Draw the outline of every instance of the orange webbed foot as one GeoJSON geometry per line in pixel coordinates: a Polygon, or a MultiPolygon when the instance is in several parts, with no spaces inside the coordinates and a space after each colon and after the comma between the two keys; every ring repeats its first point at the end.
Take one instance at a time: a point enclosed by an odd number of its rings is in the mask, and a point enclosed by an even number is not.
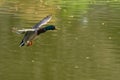
{"type": "Polygon", "coordinates": [[[27,46],[31,46],[32,45],[32,41],[29,41],[27,44],[27,46]]]}

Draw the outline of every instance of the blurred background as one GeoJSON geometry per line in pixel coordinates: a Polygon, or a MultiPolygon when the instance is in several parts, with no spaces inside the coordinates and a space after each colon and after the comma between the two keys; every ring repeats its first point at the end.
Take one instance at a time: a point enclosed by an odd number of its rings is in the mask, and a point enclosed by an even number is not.
{"type": "Polygon", "coordinates": [[[0,0],[0,80],[120,80],[120,0],[0,0]],[[38,22],[49,14],[52,14],[52,20],[48,24],[55,25],[59,29],[55,31],[49,31],[41,35],[33,42],[33,46],[27,47],[25,46],[20,48],[19,45],[23,36],[12,32],[11,28],[15,27],[19,29],[26,28],[30,28],[38,22]]]}

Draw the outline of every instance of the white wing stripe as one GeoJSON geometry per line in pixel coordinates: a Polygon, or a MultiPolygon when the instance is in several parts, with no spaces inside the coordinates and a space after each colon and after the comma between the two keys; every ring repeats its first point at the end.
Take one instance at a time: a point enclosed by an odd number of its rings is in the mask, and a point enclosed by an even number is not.
{"type": "Polygon", "coordinates": [[[16,30],[19,32],[24,32],[31,31],[35,31],[35,29],[24,29],[22,30],[16,30]]]}

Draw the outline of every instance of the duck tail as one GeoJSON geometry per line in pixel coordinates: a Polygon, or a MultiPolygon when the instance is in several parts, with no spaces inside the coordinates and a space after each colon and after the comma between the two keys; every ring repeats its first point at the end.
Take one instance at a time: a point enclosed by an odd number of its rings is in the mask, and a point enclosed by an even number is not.
{"type": "Polygon", "coordinates": [[[20,47],[24,46],[25,44],[23,40],[22,40],[19,46],[20,47]]]}

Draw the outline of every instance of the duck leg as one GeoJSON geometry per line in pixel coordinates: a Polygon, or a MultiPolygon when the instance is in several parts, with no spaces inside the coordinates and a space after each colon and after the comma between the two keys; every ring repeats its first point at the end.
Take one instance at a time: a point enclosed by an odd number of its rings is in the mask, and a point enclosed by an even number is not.
{"type": "Polygon", "coordinates": [[[31,46],[32,45],[32,41],[29,41],[27,44],[27,46],[31,46]]]}

